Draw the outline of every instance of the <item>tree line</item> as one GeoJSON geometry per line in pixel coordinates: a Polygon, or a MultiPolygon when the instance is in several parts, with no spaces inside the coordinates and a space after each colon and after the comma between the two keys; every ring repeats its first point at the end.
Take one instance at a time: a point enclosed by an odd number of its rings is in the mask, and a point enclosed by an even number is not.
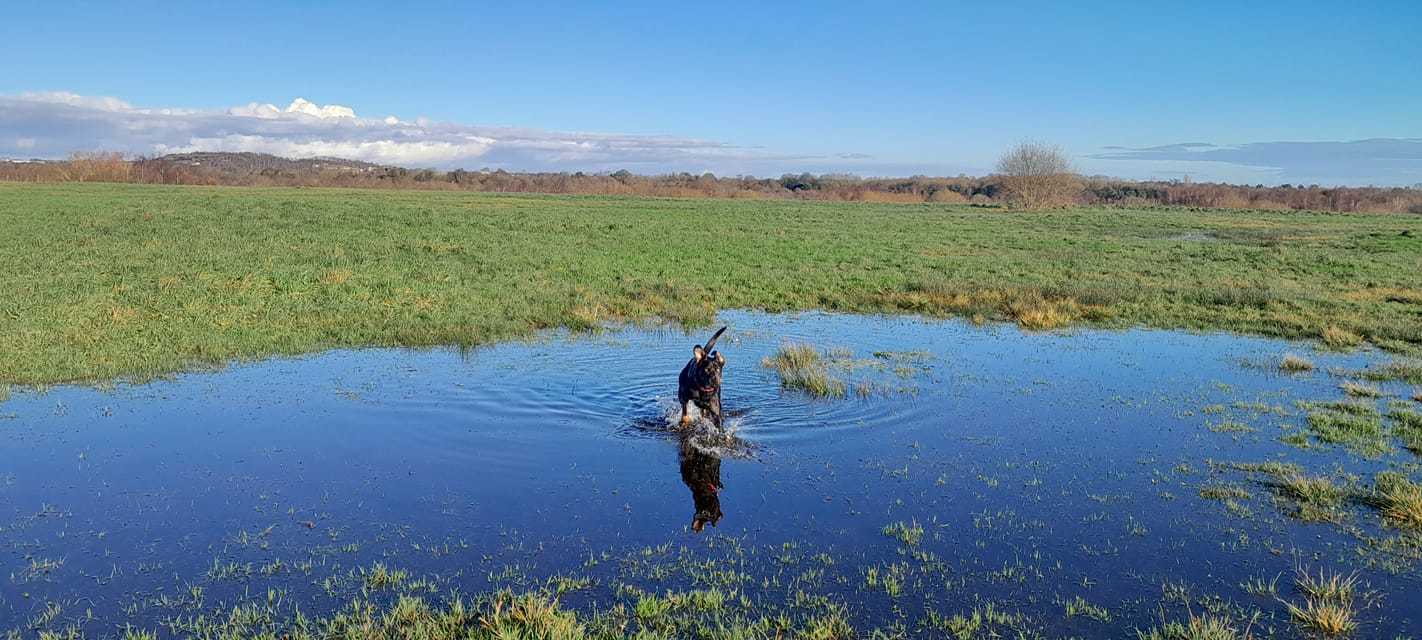
{"type": "Polygon", "coordinates": [[[1325,187],[1317,185],[1246,185],[1176,181],[1134,181],[1076,175],[1051,146],[1021,145],[1004,156],[995,174],[987,176],[869,178],[840,174],[787,174],[778,178],[734,177],[684,173],[641,175],[624,170],[607,173],[529,172],[412,169],[332,159],[288,160],[260,154],[197,154],[130,159],[114,153],[80,153],[60,162],[0,162],[0,180],[34,182],[111,182],[155,184],[374,188],[700,198],[794,199],[865,202],[966,204],[1034,209],[1078,205],[1141,207],[1156,206],[1278,210],[1301,209],[1346,212],[1388,212],[1422,214],[1422,187],[1325,187]]]}

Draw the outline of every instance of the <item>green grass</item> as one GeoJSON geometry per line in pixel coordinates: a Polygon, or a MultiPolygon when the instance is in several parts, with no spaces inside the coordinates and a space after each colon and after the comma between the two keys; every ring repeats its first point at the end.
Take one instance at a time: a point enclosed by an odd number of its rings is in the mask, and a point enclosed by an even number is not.
{"type": "Polygon", "coordinates": [[[898,521],[885,526],[882,531],[884,535],[895,539],[908,546],[914,546],[918,545],[922,538],[924,533],[924,528],[915,521],[908,522],[898,521]]]}
{"type": "Polygon", "coordinates": [[[1357,373],[1363,378],[1376,381],[1389,381],[1398,380],[1413,384],[1422,384],[1422,361],[1410,360],[1395,360],[1384,364],[1369,368],[1357,373]]]}
{"type": "Polygon", "coordinates": [[[560,326],[583,330],[607,321],[664,318],[694,326],[709,323],[719,308],[904,312],[1009,320],[1034,330],[1080,323],[1225,330],[1346,343],[1355,335],[1383,345],[1422,345],[1416,274],[1422,270],[1422,217],[1396,215],[1081,209],[1025,214],[962,206],[656,199],[305,189],[219,188],[89,184],[0,184],[0,354],[0,382],[32,384],[148,377],[240,359],[359,346],[478,345],[560,326]],[[1209,233],[1211,243],[1181,239],[1191,233],[1209,233]]]}
{"type": "Polygon", "coordinates": [[[1380,415],[1375,406],[1369,403],[1330,402],[1313,404],[1307,419],[1308,432],[1321,442],[1344,446],[1360,455],[1371,458],[1378,458],[1392,450],[1380,415]]]}
{"type": "Polygon", "coordinates": [[[1354,602],[1360,590],[1357,574],[1327,573],[1321,569],[1317,576],[1301,570],[1295,578],[1295,588],[1304,596],[1304,602],[1300,604],[1285,602],[1291,617],[1299,628],[1327,637],[1350,636],[1358,627],[1354,602]]]}
{"type": "Polygon", "coordinates": [[[1283,498],[1289,500],[1295,507],[1293,515],[1301,520],[1338,522],[1344,513],[1342,509],[1347,493],[1326,476],[1311,477],[1298,473],[1288,473],[1277,477],[1276,489],[1283,498]]]}
{"type": "Polygon", "coordinates": [[[845,382],[829,374],[830,362],[813,345],[799,344],[785,344],[775,354],[764,359],[761,365],[775,370],[779,375],[783,388],[803,391],[819,398],[837,398],[845,396],[847,387],[845,382]]]}
{"type": "Polygon", "coordinates": [[[1182,621],[1177,620],[1167,621],[1147,631],[1137,631],[1138,640],[1246,640],[1253,637],[1247,630],[1241,632],[1233,622],[1227,618],[1218,615],[1189,613],[1187,618],[1182,621]]]}
{"type": "Polygon", "coordinates": [[[1417,455],[1422,455],[1422,413],[1399,403],[1391,408],[1387,415],[1392,421],[1392,430],[1402,443],[1405,448],[1417,455]]]}
{"type": "Polygon", "coordinates": [[[1389,471],[1380,473],[1376,476],[1373,501],[1386,521],[1400,528],[1422,532],[1422,485],[1412,482],[1404,475],[1398,472],[1389,471]]]}

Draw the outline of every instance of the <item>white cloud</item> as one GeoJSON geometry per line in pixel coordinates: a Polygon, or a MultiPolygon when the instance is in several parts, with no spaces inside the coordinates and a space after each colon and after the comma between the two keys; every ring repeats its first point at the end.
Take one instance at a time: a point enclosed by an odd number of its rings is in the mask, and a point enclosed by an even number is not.
{"type": "Polygon", "coordinates": [[[36,138],[17,138],[15,141],[15,148],[25,150],[33,149],[36,145],[36,138]]]}
{"type": "Polygon", "coordinates": [[[0,139],[26,140],[29,155],[58,158],[75,151],[104,150],[140,155],[201,151],[251,151],[290,157],[334,156],[409,167],[468,168],[505,168],[513,170],[604,171],[626,168],[641,172],[710,171],[725,174],[773,175],[791,171],[847,171],[875,167],[861,153],[830,156],[783,155],[712,141],[678,137],[565,132],[523,128],[476,126],[418,118],[409,122],[396,117],[364,118],[349,106],[317,104],[299,97],[284,108],[256,102],[220,110],[136,107],[118,98],[81,96],[67,91],[0,96],[0,139]]]}

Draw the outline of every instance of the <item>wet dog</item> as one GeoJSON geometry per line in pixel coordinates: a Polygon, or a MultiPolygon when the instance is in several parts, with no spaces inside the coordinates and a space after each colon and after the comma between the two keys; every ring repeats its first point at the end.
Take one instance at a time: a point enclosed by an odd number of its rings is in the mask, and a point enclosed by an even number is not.
{"type": "Polygon", "coordinates": [[[723,416],[721,398],[722,372],[725,362],[724,356],[714,350],[715,343],[725,330],[723,325],[704,346],[696,345],[693,349],[693,357],[680,372],[678,383],[678,399],[681,411],[680,424],[684,427],[690,424],[690,408],[692,403],[719,428],[722,424],[723,416]]]}

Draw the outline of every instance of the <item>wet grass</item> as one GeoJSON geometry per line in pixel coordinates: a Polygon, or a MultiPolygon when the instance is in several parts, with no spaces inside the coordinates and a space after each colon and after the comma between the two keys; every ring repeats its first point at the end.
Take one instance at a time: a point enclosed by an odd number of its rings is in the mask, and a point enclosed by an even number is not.
{"type": "Polygon", "coordinates": [[[579,331],[615,321],[661,318],[699,327],[725,308],[912,313],[1010,321],[1035,330],[1078,324],[1227,330],[1324,341],[1342,347],[1362,339],[1402,351],[1422,344],[1415,297],[1394,294],[1414,287],[1422,245],[1422,219],[1396,215],[1075,209],[1025,217],[970,206],[656,199],[304,189],[221,188],[86,184],[2,184],[0,199],[0,289],[14,294],[0,299],[0,382],[30,384],[151,377],[236,360],[358,346],[479,345],[563,326],[579,331]],[[1219,238],[1206,244],[1177,239],[1186,230],[1219,238]],[[715,251],[699,249],[714,237],[715,251]]]}
{"type": "Polygon", "coordinates": [[[1396,403],[1390,407],[1387,417],[1392,421],[1392,428],[1393,432],[1407,450],[1422,457],[1422,413],[1402,403],[1396,403]]]}
{"type": "Polygon", "coordinates": [[[1235,622],[1224,616],[1205,613],[1196,615],[1192,612],[1183,620],[1167,621],[1158,626],[1146,631],[1137,631],[1137,640],[1247,640],[1253,638],[1246,627],[1243,632],[1235,622]]]}
{"type": "Polygon", "coordinates": [[[1368,368],[1356,373],[1359,376],[1365,379],[1375,381],[1402,381],[1412,384],[1422,384],[1422,361],[1410,360],[1394,360],[1384,364],[1368,368]]]}
{"type": "Polygon", "coordinates": [[[1364,402],[1323,402],[1309,404],[1307,427],[1311,435],[1319,441],[1327,444],[1342,445],[1364,457],[1377,458],[1391,451],[1386,432],[1380,413],[1373,404],[1364,402]]]}
{"type": "Polygon", "coordinates": [[[828,360],[815,346],[804,344],[785,344],[775,354],[764,359],[761,365],[775,370],[779,375],[782,387],[805,392],[813,396],[823,398],[838,398],[846,395],[846,383],[830,374],[828,360]]]}
{"type": "Polygon", "coordinates": [[[1422,486],[1409,480],[1406,475],[1394,471],[1380,472],[1375,479],[1372,499],[1386,521],[1397,527],[1415,532],[1422,532],[1422,486]]]}
{"type": "Polygon", "coordinates": [[[1343,518],[1343,507],[1347,492],[1326,476],[1307,476],[1300,473],[1292,472],[1278,476],[1277,487],[1281,496],[1289,500],[1295,507],[1294,516],[1302,520],[1337,522],[1343,518]]]}
{"type": "Polygon", "coordinates": [[[1289,354],[1283,357],[1279,365],[1280,370],[1287,372],[1294,373],[1305,372],[1313,370],[1315,366],[1311,361],[1300,356],[1289,354]]]}
{"type": "Polygon", "coordinates": [[[908,546],[914,546],[918,545],[922,538],[924,533],[924,528],[915,521],[906,523],[901,521],[893,523],[884,527],[883,534],[887,536],[895,539],[908,546]]]}
{"type": "Polygon", "coordinates": [[[1380,389],[1373,385],[1351,382],[1344,382],[1340,387],[1348,396],[1364,398],[1376,398],[1381,397],[1382,393],[1380,389]]]}
{"type": "Polygon", "coordinates": [[[1355,602],[1361,591],[1357,574],[1329,573],[1321,569],[1316,576],[1306,571],[1300,571],[1295,580],[1295,588],[1304,597],[1301,604],[1285,602],[1292,619],[1302,629],[1328,637],[1338,637],[1352,635],[1358,628],[1356,617],[1355,602]]]}

